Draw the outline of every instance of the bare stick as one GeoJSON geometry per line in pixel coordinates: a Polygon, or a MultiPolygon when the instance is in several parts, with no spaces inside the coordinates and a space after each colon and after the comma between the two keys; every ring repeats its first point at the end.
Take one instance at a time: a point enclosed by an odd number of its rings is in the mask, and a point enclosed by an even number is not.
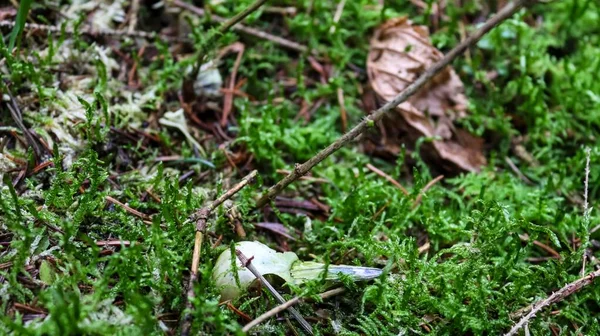
{"type": "MultiPolygon", "coordinates": [[[[285,300],[275,289],[263,276],[255,267],[251,262],[252,258],[248,259],[240,250],[236,249],[236,254],[242,265],[252,272],[256,277],[269,291],[277,300],[281,304],[285,304],[285,300]]],[[[291,314],[300,324],[306,332],[310,335],[314,334],[311,326],[300,314],[296,309],[290,306],[288,309],[291,314]]]]}
{"type": "Polygon", "coordinates": [[[435,178],[426,184],[416,198],[413,204],[413,208],[414,208],[419,205],[424,195],[431,187],[444,178],[444,175],[440,175],[435,178]]]}
{"type": "MultiPolygon", "coordinates": [[[[188,41],[188,39],[161,35],[152,32],[138,31],[130,31],[106,29],[94,29],[88,26],[83,26],[76,30],[72,27],[66,26],[64,28],[64,33],[69,35],[82,34],[94,37],[103,36],[125,37],[138,38],[142,38],[151,40],[156,39],[162,39],[167,41],[180,42],[188,41]]],[[[32,23],[26,23],[24,27],[25,30],[38,30],[50,33],[61,34],[63,31],[62,27],[56,26],[32,23]]],[[[15,26],[15,21],[2,20],[0,23],[0,28],[11,28],[15,26]]]]}
{"type": "Polygon", "coordinates": [[[23,121],[23,117],[22,112],[18,105],[16,100],[7,86],[3,86],[4,89],[9,98],[9,100],[5,102],[7,107],[9,110],[11,115],[17,126],[23,133],[26,139],[28,144],[33,150],[35,157],[38,162],[44,160],[46,156],[44,149],[39,139],[35,137],[33,133],[26,127],[23,121]]]}
{"type": "Polygon", "coordinates": [[[220,205],[238,192],[255,178],[257,174],[257,170],[254,170],[243,178],[243,179],[234,186],[208,205],[190,216],[190,220],[196,223],[195,241],[192,259],[191,273],[188,285],[186,297],[185,311],[187,311],[181,321],[181,335],[188,335],[191,327],[192,317],[190,313],[193,308],[191,300],[195,297],[194,284],[198,278],[198,271],[204,232],[205,231],[208,218],[212,212],[220,205]]]}
{"type": "Polygon", "coordinates": [[[523,310],[518,310],[521,314],[530,309],[529,313],[526,315],[516,324],[512,328],[505,336],[511,336],[516,335],[519,330],[525,325],[540,311],[545,307],[557,302],[561,301],[572,294],[578,291],[582,288],[592,283],[596,277],[600,276],[600,270],[598,270],[588,274],[588,275],[568,284],[545,299],[523,310]]]}
{"type": "Polygon", "coordinates": [[[151,219],[151,217],[150,216],[130,207],[130,206],[127,205],[110,196],[105,196],[105,200],[109,202],[117,205],[124,209],[126,211],[136,216],[146,220],[151,219]]]}
{"type": "MultiPolygon", "coordinates": [[[[307,47],[298,43],[264,32],[241,24],[238,24],[230,28],[232,30],[237,31],[266,40],[273,42],[275,44],[288,49],[303,53],[307,51],[307,47]]],[[[176,6],[187,10],[200,16],[205,16],[205,10],[179,0],[173,0],[172,4],[176,6]]],[[[209,19],[215,22],[223,23],[227,21],[226,19],[215,15],[211,14],[209,19]]]]}
{"type": "Polygon", "coordinates": [[[223,33],[227,31],[236,24],[240,22],[263,5],[267,0],[257,0],[252,4],[241,12],[236,15],[225,22],[219,27],[218,32],[223,33]]]}
{"type": "Polygon", "coordinates": [[[263,5],[267,0],[256,0],[256,1],[239,13],[223,22],[217,30],[217,34],[213,33],[209,34],[207,38],[201,46],[198,54],[198,58],[192,73],[191,78],[196,78],[200,69],[201,64],[203,63],[206,55],[206,48],[210,48],[216,41],[218,37],[228,31],[234,26],[245,19],[249,15],[255,11],[263,5]]]}
{"type": "Polygon", "coordinates": [[[257,202],[257,207],[261,208],[290,184],[309,171],[316,165],[324,160],[343,146],[356,138],[377,121],[381,120],[386,113],[388,113],[415,93],[469,47],[473,45],[485,34],[493,28],[511,16],[526,4],[531,3],[533,0],[517,0],[508,4],[504,7],[495,15],[486,22],[476,31],[448,53],[440,60],[434,64],[403,91],[392,100],[368,116],[361,122],[348,132],[343,135],[334,142],[307,161],[302,164],[296,164],[294,170],[275,185],[270,188],[257,202]]]}
{"type": "Polygon", "coordinates": [[[402,191],[407,197],[410,193],[398,182],[392,177],[387,174],[376,167],[369,163],[365,166],[370,170],[372,171],[376,174],[382,177],[402,191]]]}
{"type": "Polygon", "coordinates": [[[586,225],[586,229],[589,225],[590,220],[589,216],[590,212],[588,201],[588,188],[589,182],[590,166],[590,162],[591,150],[589,147],[585,149],[586,157],[585,177],[584,186],[584,221],[586,225]]]}
{"type": "Polygon", "coordinates": [[[137,25],[138,19],[138,14],[140,6],[140,0],[132,0],[130,8],[131,8],[130,11],[129,24],[127,32],[129,33],[133,33],[134,32],[137,25]]]}
{"type": "MultiPolygon", "coordinates": [[[[242,331],[246,333],[256,326],[270,318],[280,313],[304,300],[299,297],[295,297],[290,300],[264,313],[253,320],[243,327],[242,331]]],[[[339,288],[333,289],[320,294],[318,295],[322,300],[330,297],[344,292],[346,290],[341,287],[339,288]]]]}

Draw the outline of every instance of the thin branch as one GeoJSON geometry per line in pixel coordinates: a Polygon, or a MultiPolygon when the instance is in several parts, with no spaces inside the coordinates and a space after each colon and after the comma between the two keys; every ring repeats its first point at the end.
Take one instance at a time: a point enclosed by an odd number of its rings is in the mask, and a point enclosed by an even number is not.
{"type": "Polygon", "coordinates": [[[226,126],[229,115],[233,107],[233,95],[235,90],[236,80],[237,73],[245,50],[245,45],[239,42],[236,42],[226,49],[237,52],[237,56],[233,66],[229,80],[229,91],[224,94],[223,110],[221,120],[220,122],[222,127],[226,126]]]}
{"type": "Polygon", "coordinates": [[[588,275],[568,284],[542,301],[540,301],[533,305],[518,311],[521,314],[529,310],[529,313],[522,318],[518,323],[513,326],[509,332],[504,335],[506,336],[512,336],[517,334],[520,329],[530,322],[531,319],[535,317],[535,315],[545,307],[562,300],[586,286],[591,284],[596,277],[600,276],[600,269],[595,271],[588,274],[588,275]]]}
{"type": "MultiPolygon", "coordinates": [[[[251,36],[270,41],[271,42],[282,47],[302,53],[308,51],[307,47],[298,43],[253,28],[245,26],[241,24],[237,24],[230,29],[241,32],[251,36]]],[[[180,8],[185,9],[199,16],[205,16],[205,10],[179,0],[172,0],[172,4],[180,8]]],[[[215,22],[223,23],[227,21],[227,19],[211,14],[208,18],[215,22]]]]}
{"type": "Polygon", "coordinates": [[[119,206],[125,210],[126,211],[142,219],[147,220],[151,219],[151,217],[150,216],[130,207],[130,206],[127,205],[110,196],[105,196],[105,200],[109,202],[119,206]]]}
{"type": "Polygon", "coordinates": [[[129,33],[133,33],[134,32],[137,25],[140,6],[140,0],[132,0],[131,3],[129,17],[129,23],[127,32],[129,33]]]}
{"type": "Polygon", "coordinates": [[[229,19],[225,22],[219,27],[218,31],[222,34],[228,31],[232,27],[243,20],[252,13],[262,6],[267,0],[257,0],[241,12],[229,19]]]}
{"type": "Polygon", "coordinates": [[[333,22],[331,27],[330,28],[329,33],[331,34],[335,33],[337,25],[342,16],[346,0],[341,0],[338,4],[336,8],[336,10],[333,17],[333,22]]]}
{"type": "Polygon", "coordinates": [[[397,181],[392,177],[387,174],[376,167],[369,163],[366,166],[367,168],[376,174],[382,177],[402,191],[407,197],[410,193],[397,181]]]}
{"type": "Polygon", "coordinates": [[[588,200],[588,190],[589,182],[590,166],[590,162],[591,150],[589,147],[585,149],[586,157],[585,177],[584,186],[584,221],[587,229],[588,226],[589,228],[590,216],[589,218],[590,212],[588,200]]]}
{"type": "Polygon", "coordinates": [[[342,132],[346,132],[347,128],[347,115],[344,98],[343,89],[338,87],[337,91],[337,95],[338,103],[340,107],[340,114],[342,125],[342,132]]]}
{"type": "Polygon", "coordinates": [[[194,213],[190,218],[191,221],[196,223],[196,227],[195,240],[192,261],[191,272],[186,295],[185,314],[181,321],[181,335],[189,335],[191,327],[192,317],[191,312],[193,308],[192,304],[192,300],[195,296],[194,285],[198,278],[198,270],[200,261],[201,249],[205,230],[208,218],[212,212],[225,201],[233,196],[252,181],[257,176],[257,171],[254,170],[243,178],[243,179],[234,186],[208,205],[194,213]]]}
{"type": "Polygon", "coordinates": [[[254,170],[243,178],[243,179],[225,193],[218,198],[209,205],[209,211],[211,212],[219,206],[225,201],[233,196],[252,181],[257,175],[257,171],[254,170]]]}
{"type": "Polygon", "coordinates": [[[416,198],[413,204],[413,208],[417,207],[420,203],[424,195],[431,187],[444,178],[444,175],[439,175],[425,185],[416,198]]]}
{"type": "MultiPolygon", "coordinates": [[[[58,34],[64,33],[70,35],[82,34],[94,37],[105,36],[140,38],[151,40],[156,39],[161,39],[173,42],[186,42],[190,39],[160,35],[152,32],[138,31],[115,30],[111,29],[95,29],[88,26],[83,26],[76,30],[72,27],[64,25],[64,29],[60,26],[56,26],[32,23],[26,23],[23,30],[37,30],[44,31],[49,33],[58,34]]],[[[14,21],[2,20],[0,23],[0,28],[10,28],[14,27],[16,23],[14,21]]]]}
{"type": "MultiPolygon", "coordinates": [[[[263,276],[250,261],[254,258],[247,258],[240,250],[236,249],[236,254],[242,265],[255,275],[255,276],[269,291],[277,300],[281,304],[285,304],[285,300],[275,289],[263,276]]],[[[310,335],[314,334],[311,326],[300,314],[296,309],[291,306],[287,308],[292,315],[300,324],[306,332],[310,335]]]]}
{"type": "Polygon", "coordinates": [[[440,60],[433,65],[403,91],[392,100],[368,116],[351,130],[343,135],[337,140],[311,158],[303,164],[297,164],[292,172],[269,189],[257,202],[257,207],[260,208],[265,205],[285,188],[290,184],[308,172],[316,165],[324,160],[343,146],[353,140],[381,119],[388,113],[393,110],[400,104],[405,101],[414,94],[468,48],[476,43],[479,39],[493,28],[510,17],[525,5],[534,1],[528,0],[517,0],[504,6],[499,12],[486,22],[476,31],[448,53],[440,60]]]}
{"type": "Polygon", "coordinates": [[[262,6],[267,0],[256,0],[256,1],[239,13],[223,22],[217,30],[217,33],[209,33],[207,38],[202,44],[198,53],[198,58],[195,65],[192,73],[191,78],[195,79],[198,75],[201,66],[204,62],[206,55],[206,49],[212,47],[217,40],[220,36],[228,31],[237,24],[244,20],[248,16],[262,6]]]}
{"type": "MultiPolygon", "coordinates": [[[[297,304],[304,300],[299,297],[295,297],[290,300],[282,304],[275,307],[259,316],[253,320],[243,327],[242,331],[247,333],[253,328],[261,323],[278,314],[297,304]]],[[[317,295],[323,300],[332,296],[334,296],[344,292],[346,290],[342,287],[333,289],[317,295]]]]}
{"type": "Polygon", "coordinates": [[[12,94],[8,86],[3,85],[5,92],[9,97],[9,100],[5,102],[6,107],[8,108],[13,119],[19,129],[21,130],[27,141],[27,143],[33,150],[35,157],[38,162],[43,161],[47,156],[43,147],[40,140],[34,136],[34,135],[24,124],[22,111],[19,107],[15,98],[12,94]]]}

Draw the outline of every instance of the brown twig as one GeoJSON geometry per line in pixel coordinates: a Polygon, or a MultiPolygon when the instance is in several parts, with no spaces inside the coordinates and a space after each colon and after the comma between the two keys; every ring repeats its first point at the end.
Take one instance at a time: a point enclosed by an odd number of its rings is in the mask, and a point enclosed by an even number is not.
{"type": "MultiPolygon", "coordinates": [[[[246,267],[249,271],[253,273],[256,278],[260,281],[262,285],[266,287],[269,291],[277,300],[280,304],[284,304],[287,302],[285,300],[275,289],[263,276],[255,267],[251,262],[252,258],[247,258],[240,250],[236,249],[236,254],[241,263],[243,267],[246,267]]],[[[292,315],[300,324],[306,332],[310,335],[314,334],[311,326],[300,314],[296,309],[291,306],[287,308],[292,315]]]]}
{"type": "Polygon", "coordinates": [[[485,34],[493,28],[511,16],[526,4],[533,2],[533,0],[517,0],[508,4],[504,7],[495,15],[487,21],[477,30],[445,55],[444,57],[434,64],[404,90],[393,99],[377,110],[368,116],[361,122],[348,132],[343,135],[331,144],[303,164],[296,164],[293,172],[285,177],[267,191],[257,202],[257,208],[262,207],[289,185],[339,149],[357,137],[381,119],[387,114],[418,91],[429,81],[445,68],[456,58],[468,48],[473,45],[485,34]]]}
{"type": "Polygon", "coordinates": [[[545,307],[557,302],[564,300],[567,297],[593,282],[596,277],[600,276],[600,269],[590,273],[586,276],[566,285],[556,292],[551,295],[547,298],[536,303],[524,309],[517,311],[519,315],[529,311],[529,313],[522,318],[518,323],[513,326],[509,332],[504,335],[509,336],[516,335],[518,331],[532,319],[540,311],[545,307]]]}
{"type": "Polygon", "coordinates": [[[347,128],[347,114],[345,106],[344,97],[342,88],[338,88],[337,91],[337,95],[338,103],[340,106],[340,114],[342,125],[342,132],[346,132],[347,128]]]}
{"type": "Polygon", "coordinates": [[[95,242],[97,246],[130,246],[132,242],[128,241],[118,240],[107,240],[105,241],[97,241],[95,242]]]}
{"type": "Polygon", "coordinates": [[[431,187],[444,178],[444,176],[443,175],[439,175],[425,185],[416,198],[413,204],[413,208],[414,208],[419,205],[424,195],[431,187]]]}
{"type": "Polygon", "coordinates": [[[143,213],[135,209],[134,209],[127,205],[117,200],[110,196],[105,196],[106,201],[117,205],[121,207],[126,211],[132,214],[145,220],[150,220],[151,218],[150,216],[143,213]]]}
{"type": "MultiPolygon", "coordinates": [[[[76,31],[74,27],[64,26],[64,33],[69,35],[82,34],[94,37],[103,36],[125,37],[149,39],[149,40],[158,39],[174,42],[183,42],[190,41],[186,38],[183,38],[160,35],[155,33],[142,31],[132,31],[105,29],[96,29],[86,26],[79,27],[76,31]]],[[[26,30],[38,30],[50,33],[59,34],[63,33],[62,27],[42,24],[30,23],[26,23],[23,29],[26,30]]],[[[14,27],[16,23],[14,21],[2,20],[0,23],[0,28],[10,28],[14,27]]]]}
{"type": "Polygon", "coordinates": [[[376,174],[382,177],[402,191],[405,195],[409,196],[409,192],[398,182],[393,178],[387,174],[376,167],[369,163],[366,166],[367,168],[376,174]]]}
{"type": "Polygon", "coordinates": [[[45,151],[39,140],[34,135],[25,125],[23,121],[23,117],[21,109],[19,107],[15,98],[10,91],[10,89],[4,84],[4,92],[8,95],[9,99],[5,104],[18,128],[21,130],[27,141],[27,143],[33,150],[36,160],[39,162],[43,160],[45,151]]]}
{"type": "Polygon", "coordinates": [[[528,184],[533,184],[531,180],[524,175],[520,170],[508,156],[506,156],[505,159],[505,161],[514,173],[523,181],[528,184]]]}
{"type": "Polygon", "coordinates": [[[188,335],[191,327],[191,317],[192,303],[191,299],[195,297],[194,284],[198,278],[198,271],[202,244],[208,218],[213,211],[225,201],[233,196],[254,179],[258,172],[254,170],[243,178],[243,179],[234,186],[208,205],[194,213],[190,218],[191,221],[196,223],[196,229],[190,278],[188,284],[185,308],[186,313],[181,321],[181,335],[188,335]]]}
{"type": "MultiPolygon", "coordinates": [[[[304,300],[299,297],[295,297],[290,300],[282,304],[275,307],[259,316],[247,324],[242,328],[242,331],[247,333],[253,328],[261,323],[278,314],[297,304],[304,300]]],[[[345,289],[340,287],[340,288],[333,289],[320,294],[319,293],[319,297],[323,300],[330,297],[343,293],[345,289]]]]}
{"type": "MultiPolygon", "coordinates": [[[[262,39],[267,40],[282,47],[302,53],[308,51],[307,47],[298,43],[249,27],[239,24],[231,27],[232,30],[237,31],[262,39]]],[[[172,4],[183,9],[185,9],[199,16],[205,16],[205,10],[179,0],[172,0],[172,4]]],[[[209,19],[215,22],[224,23],[226,19],[213,14],[211,14],[209,19]]]]}
{"type": "MultiPolygon", "coordinates": [[[[535,240],[534,239],[533,244],[539,247],[545,251],[552,255],[552,258],[558,259],[562,259],[559,253],[555,250],[549,246],[539,241],[535,240]]],[[[525,242],[529,241],[529,235],[527,234],[520,234],[519,236],[521,240],[525,242]]]]}
{"type": "Polygon", "coordinates": [[[195,79],[198,75],[201,65],[205,62],[206,52],[207,48],[211,48],[221,35],[225,33],[242,21],[249,15],[254,12],[264,4],[268,0],[257,0],[246,8],[234,16],[224,21],[218,28],[216,33],[207,34],[208,36],[201,46],[199,51],[197,60],[193,70],[191,74],[191,78],[195,79]]]}
{"type": "Polygon", "coordinates": [[[333,18],[332,26],[330,28],[329,33],[331,34],[335,33],[337,24],[341,18],[346,1],[347,0],[341,0],[338,4],[335,12],[333,18]]]}
{"type": "Polygon", "coordinates": [[[138,14],[140,6],[140,0],[132,0],[131,3],[129,15],[129,23],[127,32],[129,33],[133,33],[134,32],[137,25],[138,19],[138,14]]]}
{"type": "Polygon", "coordinates": [[[590,217],[590,211],[588,201],[588,190],[589,182],[590,166],[590,162],[591,150],[589,147],[585,149],[586,157],[585,175],[584,186],[584,201],[583,210],[584,221],[586,225],[586,228],[589,227],[590,217]]]}
{"type": "Polygon", "coordinates": [[[227,120],[232,109],[233,103],[233,95],[235,91],[236,79],[237,72],[240,65],[245,48],[244,44],[237,42],[227,48],[227,51],[233,51],[237,52],[237,56],[233,66],[229,80],[229,89],[224,95],[223,110],[221,119],[220,123],[222,127],[225,127],[227,123],[227,120]]]}

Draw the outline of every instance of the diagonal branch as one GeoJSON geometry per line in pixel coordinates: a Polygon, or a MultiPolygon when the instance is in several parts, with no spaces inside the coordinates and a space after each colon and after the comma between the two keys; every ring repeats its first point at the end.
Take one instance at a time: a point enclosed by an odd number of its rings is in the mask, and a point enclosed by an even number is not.
{"type": "Polygon", "coordinates": [[[493,28],[510,17],[525,5],[535,2],[534,0],[517,0],[508,4],[504,7],[495,15],[482,25],[479,29],[450,51],[440,60],[433,65],[403,91],[392,100],[368,116],[361,122],[334,142],[307,161],[302,164],[296,164],[294,170],[273,186],[258,200],[256,205],[259,209],[264,206],[290,184],[308,172],[315,166],[345,145],[356,138],[376,122],[382,119],[384,115],[392,111],[400,104],[405,101],[414,94],[468,48],[476,43],[479,39],[493,28]]]}
{"type": "Polygon", "coordinates": [[[191,310],[193,309],[192,300],[195,296],[194,287],[195,282],[198,280],[198,270],[199,266],[201,249],[208,218],[213,211],[225,201],[233,196],[252,181],[257,176],[257,171],[254,170],[243,178],[243,179],[207,206],[199,210],[190,217],[191,221],[196,223],[196,227],[195,240],[192,261],[191,272],[185,300],[186,300],[185,307],[186,312],[181,321],[181,335],[188,335],[191,328],[192,319],[191,310]]]}
{"type": "MultiPolygon", "coordinates": [[[[286,310],[304,300],[299,297],[295,297],[290,300],[284,303],[279,305],[259,316],[253,320],[243,327],[242,331],[247,333],[253,328],[261,323],[274,316],[286,310]]],[[[318,295],[322,300],[339,294],[344,292],[345,290],[342,286],[322,293],[318,295]]]]}
{"type": "MultiPolygon", "coordinates": [[[[284,304],[287,302],[285,300],[265,278],[251,262],[254,257],[247,258],[240,250],[236,249],[236,254],[242,265],[255,275],[256,278],[260,281],[262,285],[266,287],[269,291],[277,300],[280,304],[284,304]]],[[[292,315],[300,324],[306,332],[310,335],[314,334],[311,326],[300,314],[295,308],[290,306],[287,308],[292,315]]]]}
{"type": "Polygon", "coordinates": [[[228,31],[237,24],[242,21],[248,16],[262,6],[267,0],[257,0],[242,11],[231,18],[223,22],[218,28],[216,33],[213,32],[209,33],[207,39],[203,42],[198,54],[198,58],[195,66],[190,77],[195,79],[198,75],[201,65],[204,61],[206,54],[206,49],[212,47],[217,40],[220,36],[228,31]]]}
{"type": "Polygon", "coordinates": [[[513,326],[509,332],[504,335],[507,336],[512,336],[517,334],[519,330],[530,322],[535,316],[539,312],[545,307],[557,302],[561,301],[572,294],[589,285],[593,282],[595,278],[600,276],[600,269],[590,273],[586,276],[566,285],[562,288],[545,299],[538,302],[531,306],[519,311],[519,313],[523,313],[528,310],[530,310],[528,314],[523,317],[518,323],[513,326]]]}
{"type": "MultiPolygon", "coordinates": [[[[303,53],[308,51],[307,47],[296,42],[250,27],[238,24],[230,28],[233,30],[241,32],[245,34],[269,41],[275,44],[288,49],[303,53]]],[[[181,0],[171,0],[173,5],[189,11],[199,16],[206,16],[206,13],[204,9],[194,6],[181,0]]],[[[210,14],[208,17],[211,21],[216,22],[223,23],[228,20],[214,14],[210,14]]]]}

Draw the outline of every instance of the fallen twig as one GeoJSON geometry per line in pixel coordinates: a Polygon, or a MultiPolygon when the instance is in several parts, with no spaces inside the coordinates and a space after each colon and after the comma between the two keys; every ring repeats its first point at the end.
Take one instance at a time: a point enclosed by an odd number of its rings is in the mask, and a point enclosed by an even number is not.
{"type": "Polygon", "coordinates": [[[130,207],[130,206],[127,205],[110,196],[105,196],[106,201],[107,201],[114,204],[119,206],[125,210],[126,211],[142,219],[146,220],[150,220],[151,218],[150,216],[130,207]]]}
{"type": "Polygon", "coordinates": [[[504,7],[495,15],[487,21],[477,30],[449,52],[440,60],[433,65],[403,91],[393,99],[377,110],[373,112],[357,125],[303,164],[296,164],[294,170],[267,191],[257,202],[256,207],[261,208],[290,184],[308,172],[316,165],[324,160],[343,146],[353,140],[377,122],[382,119],[384,115],[395,109],[399,104],[405,101],[414,94],[469,47],[473,45],[485,34],[493,28],[511,16],[526,4],[535,2],[531,0],[517,0],[508,4],[504,7]]]}
{"type": "Polygon", "coordinates": [[[191,78],[195,79],[198,75],[201,66],[205,61],[207,47],[208,48],[212,47],[213,45],[221,35],[225,33],[242,21],[249,15],[255,11],[263,5],[267,0],[257,0],[242,11],[230,18],[226,20],[217,28],[217,32],[209,34],[205,41],[202,44],[198,53],[198,58],[196,63],[191,74],[191,78]]]}
{"type": "MultiPolygon", "coordinates": [[[[237,31],[262,39],[267,40],[282,47],[302,53],[309,51],[307,47],[298,43],[256,29],[239,24],[238,24],[230,28],[233,30],[237,31]]],[[[205,10],[179,0],[172,0],[171,3],[176,6],[189,11],[199,16],[205,16],[205,10]]],[[[227,19],[211,14],[209,19],[215,22],[223,23],[227,21],[227,19]]]]}
{"type": "MultiPolygon", "coordinates": [[[[149,39],[149,40],[156,39],[161,39],[173,42],[189,42],[189,39],[162,35],[151,32],[105,29],[97,29],[87,26],[78,27],[77,31],[74,27],[64,25],[64,30],[63,27],[33,23],[26,23],[23,29],[26,30],[38,30],[55,34],[60,34],[64,33],[69,35],[82,34],[94,37],[103,36],[125,37],[149,39]]],[[[16,23],[14,21],[2,20],[0,23],[0,28],[10,28],[14,27],[16,23]]]]}
{"type": "Polygon", "coordinates": [[[347,114],[345,106],[344,97],[342,88],[338,88],[337,91],[337,95],[338,103],[340,107],[340,114],[342,125],[342,132],[346,132],[347,128],[347,114]]]}
{"type": "MultiPolygon", "coordinates": [[[[299,297],[295,297],[290,300],[282,304],[275,307],[259,316],[247,324],[241,330],[246,333],[256,326],[270,318],[280,313],[304,300],[299,297]]],[[[346,290],[340,287],[340,288],[333,289],[320,294],[319,295],[320,299],[325,299],[339,294],[344,292],[346,290]]]]}
{"type": "Polygon", "coordinates": [[[586,225],[586,228],[589,227],[590,217],[590,210],[588,200],[588,190],[589,182],[590,166],[590,162],[591,150],[589,147],[585,149],[586,157],[585,175],[584,186],[584,210],[583,214],[584,218],[584,221],[586,225]]]}
{"type": "MultiPolygon", "coordinates": [[[[275,289],[263,276],[254,266],[251,262],[252,258],[247,258],[240,250],[236,249],[236,254],[242,265],[252,272],[256,277],[269,291],[281,304],[285,304],[287,302],[285,300],[275,289]]],[[[300,324],[303,328],[308,334],[313,335],[312,327],[310,325],[300,314],[295,308],[290,306],[286,309],[288,309],[292,315],[300,324]]]]}
{"type": "Polygon", "coordinates": [[[233,106],[233,95],[235,91],[236,79],[237,72],[240,65],[245,48],[244,44],[237,42],[226,48],[226,52],[232,51],[237,52],[237,56],[233,66],[229,80],[229,90],[224,94],[223,109],[221,120],[220,122],[222,127],[226,126],[228,118],[233,106]]]}
{"type": "Polygon", "coordinates": [[[387,174],[376,167],[369,163],[365,166],[370,170],[372,171],[376,174],[382,177],[402,191],[404,194],[408,196],[409,192],[398,182],[393,178],[387,174]]]}
{"type": "Polygon", "coordinates": [[[15,98],[12,94],[7,86],[4,86],[5,94],[7,94],[10,99],[4,102],[18,128],[21,130],[27,141],[27,143],[33,150],[35,157],[38,162],[43,161],[47,155],[45,155],[45,151],[39,139],[35,137],[33,133],[26,127],[23,121],[23,117],[21,109],[19,107],[15,98]]]}
{"type": "Polygon", "coordinates": [[[420,203],[424,194],[434,185],[438,182],[444,178],[444,175],[439,175],[425,185],[416,198],[413,204],[413,208],[417,207],[420,203]]]}
{"type": "Polygon", "coordinates": [[[545,299],[516,312],[520,315],[528,311],[530,312],[522,318],[518,323],[513,326],[509,332],[504,335],[509,336],[516,335],[518,331],[532,319],[540,311],[545,307],[557,302],[561,301],[572,294],[578,291],[582,288],[592,283],[596,277],[600,276],[600,269],[590,273],[586,276],[566,285],[562,288],[545,299]]]}
{"type": "Polygon", "coordinates": [[[230,198],[238,192],[255,178],[257,174],[256,169],[243,178],[242,180],[207,206],[194,213],[190,218],[191,221],[196,223],[196,227],[195,240],[192,261],[191,272],[187,290],[185,309],[186,313],[181,321],[181,335],[188,335],[191,327],[191,316],[190,312],[193,307],[192,306],[191,300],[195,295],[193,286],[198,277],[198,271],[200,256],[204,233],[208,218],[213,211],[225,201],[230,198]]]}

